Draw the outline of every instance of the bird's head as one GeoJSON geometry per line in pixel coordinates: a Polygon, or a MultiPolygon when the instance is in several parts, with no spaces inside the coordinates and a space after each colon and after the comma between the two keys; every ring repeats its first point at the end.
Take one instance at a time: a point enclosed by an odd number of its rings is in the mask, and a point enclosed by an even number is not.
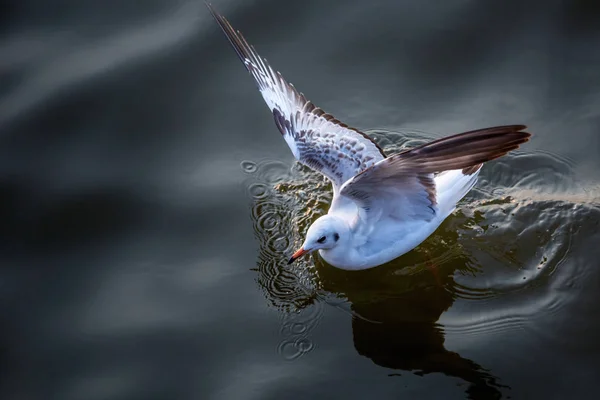
{"type": "Polygon", "coordinates": [[[350,233],[348,225],[343,219],[330,215],[325,215],[318,218],[308,229],[305,240],[301,248],[293,254],[288,263],[290,264],[303,255],[318,250],[327,250],[332,249],[347,239],[350,233]]]}

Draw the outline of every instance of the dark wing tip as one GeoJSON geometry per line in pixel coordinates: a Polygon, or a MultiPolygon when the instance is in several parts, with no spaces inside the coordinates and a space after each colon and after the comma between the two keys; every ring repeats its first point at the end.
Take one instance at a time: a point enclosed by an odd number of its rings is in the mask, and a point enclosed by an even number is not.
{"type": "Polygon", "coordinates": [[[215,18],[219,15],[215,8],[212,4],[213,3],[209,2],[205,1],[204,3],[211,13],[215,18]]]}
{"type": "Polygon", "coordinates": [[[216,10],[212,4],[213,3],[207,2],[205,2],[205,4],[211,14],[216,21],[220,24],[220,20],[223,18],[216,10]]]}
{"type": "Polygon", "coordinates": [[[533,135],[529,132],[528,132],[524,130],[528,128],[527,127],[526,125],[513,125],[513,132],[516,133],[520,134],[520,138],[521,136],[524,140],[524,142],[528,141],[532,136],[533,135]]]}
{"type": "Polygon", "coordinates": [[[235,30],[226,18],[218,13],[211,3],[205,2],[205,4],[213,17],[225,35],[236,52],[241,61],[243,62],[247,59],[255,60],[257,56],[247,43],[239,31],[235,30]]]}

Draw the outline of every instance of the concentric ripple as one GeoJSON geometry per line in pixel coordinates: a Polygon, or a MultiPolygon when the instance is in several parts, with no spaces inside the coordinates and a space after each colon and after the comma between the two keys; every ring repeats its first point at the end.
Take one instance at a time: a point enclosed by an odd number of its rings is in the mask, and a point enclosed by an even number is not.
{"type": "MultiPolygon", "coordinates": [[[[331,188],[327,179],[296,162],[291,165],[279,161],[243,162],[242,169],[251,176],[246,185],[252,204],[252,217],[255,233],[260,245],[257,281],[271,304],[283,311],[281,354],[288,359],[294,359],[311,350],[310,333],[321,317],[323,304],[329,304],[328,299],[342,299],[336,307],[352,312],[352,304],[357,302],[374,302],[425,287],[440,288],[461,304],[452,308],[451,317],[443,319],[449,333],[483,334],[518,329],[534,315],[538,319],[558,312],[569,300],[569,296],[558,297],[552,288],[562,285],[572,285],[574,280],[584,279],[585,273],[574,267],[571,257],[573,243],[581,243],[595,230],[600,219],[600,190],[577,181],[572,160],[543,151],[529,152],[517,151],[486,165],[481,172],[478,184],[459,205],[456,210],[431,237],[411,252],[387,265],[365,272],[347,273],[304,259],[288,267],[286,259],[301,243],[308,226],[328,209],[331,199],[331,188]],[[523,308],[513,306],[524,293],[538,298],[523,308]],[[473,320],[468,313],[486,305],[486,319],[473,320]]],[[[366,132],[389,154],[419,145],[440,136],[416,131],[390,132],[378,130],[366,132]]],[[[374,322],[386,316],[354,315],[374,322]]],[[[431,304],[442,313],[453,304],[431,304]]]]}
{"type": "Polygon", "coordinates": [[[260,245],[257,282],[264,291],[270,303],[282,312],[282,340],[278,347],[278,351],[285,359],[293,360],[310,351],[313,347],[310,337],[310,333],[320,320],[322,313],[322,303],[318,299],[316,288],[315,270],[306,260],[302,259],[291,265],[287,265],[287,259],[302,242],[302,233],[315,218],[324,213],[331,197],[327,190],[328,182],[321,176],[298,164],[291,166],[279,161],[267,160],[259,163],[243,162],[242,169],[251,176],[246,184],[248,194],[252,199],[252,218],[255,235],[260,245]]]}

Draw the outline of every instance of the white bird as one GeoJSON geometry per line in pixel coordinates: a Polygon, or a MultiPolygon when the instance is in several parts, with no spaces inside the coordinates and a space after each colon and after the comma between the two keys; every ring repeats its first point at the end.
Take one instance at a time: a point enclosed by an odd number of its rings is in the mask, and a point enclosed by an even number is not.
{"type": "Polygon", "coordinates": [[[297,160],[330,178],[333,188],[333,199],[328,213],[320,217],[309,227],[302,247],[291,256],[289,264],[304,254],[318,250],[322,258],[332,266],[347,270],[360,270],[375,267],[390,261],[410,251],[428,238],[454,210],[457,204],[476,183],[482,163],[502,156],[529,140],[530,134],[523,131],[526,127],[522,125],[498,126],[452,135],[388,157],[377,144],[365,134],[344,124],[309,101],[268,64],[230,23],[211,6],[206,4],[253,78],[273,115],[275,123],[297,160]]]}

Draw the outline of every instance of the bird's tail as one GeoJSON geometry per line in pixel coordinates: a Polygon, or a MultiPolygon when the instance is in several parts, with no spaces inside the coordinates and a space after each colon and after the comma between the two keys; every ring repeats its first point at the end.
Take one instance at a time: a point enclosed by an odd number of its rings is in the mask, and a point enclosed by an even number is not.
{"type": "Polygon", "coordinates": [[[442,173],[435,177],[436,188],[436,192],[438,200],[438,206],[444,218],[455,210],[457,204],[474,186],[477,182],[479,173],[483,164],[479,164],[471,168],[471,170],[450,170],[442,173]]]}

